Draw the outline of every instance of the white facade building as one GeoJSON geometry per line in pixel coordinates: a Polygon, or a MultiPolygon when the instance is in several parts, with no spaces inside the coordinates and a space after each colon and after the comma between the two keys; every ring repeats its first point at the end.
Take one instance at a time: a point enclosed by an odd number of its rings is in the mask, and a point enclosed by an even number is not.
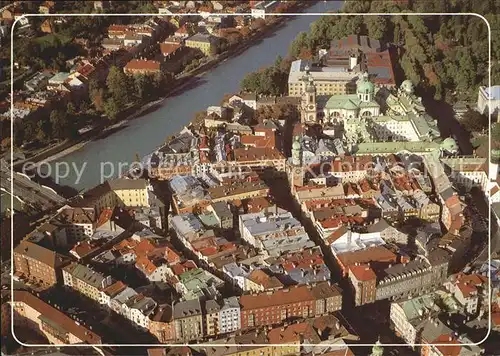
{"type": "Polygon", "coordinates": [[[479,88],[477,105],[479,112],[488,115],[490,111],[487,109],[491,106],[491,114],[497,113],[497,119],[491,118],[495,121],[498,121],[498,111],[500,107],[500,85],[496,85],[491,87],[486,87],[482,86],[479,88]]]}
{"type": "Polygon", "coordinates": [[[240,307],[239,302],[237,297],[231,297],[223,300],[223,304],[219,312],[219,331],[221,334],[235,332],[241,328],[241,320],[240,307]]]}

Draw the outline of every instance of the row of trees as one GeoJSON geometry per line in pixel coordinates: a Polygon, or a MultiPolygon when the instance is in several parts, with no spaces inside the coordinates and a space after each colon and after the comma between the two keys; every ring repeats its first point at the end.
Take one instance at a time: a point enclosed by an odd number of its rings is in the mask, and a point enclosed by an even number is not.
{"type": "Polygon", "coordinates": [[[89,123],[102,124],[101,113],[105,114],[111,121],[116,119],[120,112],[134,105],[141,104],[156,99],[164,93],[171,77],[167,74],[159,74],[152,76],[145,75],[127,76],[119,68],[112,66],[104,84],[92,79],[89,84],[89,98],[84,98],[77,107],[71,102],[64,106],[59,106],[48,112],[41,112],[35,117],[15,122],[14,127],[14,142],[17,147],[26,143],[35,141],[42,144],[46,144],[53,140],[75,139],[78,135],[78,129],[89,123]]]}
{"type": "Polygon", "coordinates": [[[243,79],[240,84],[242,90],[249,92],[254,92],[260,95],[271,95],[278,96],[286,93],[288,74],[290,69],[291,59],[289,58],[283,60],[279,55],[272,66],[261,69],[255,72],[248,73],[243,79]]]}
{"type": "MultiPolygon", "coordinates": [[[[460,100],[475,100],[478,86],[486,84],[488,64],[488,27],[482,18],[471,16],[325,16],[312,23],[309,33],[301,32],[290,46],[289,54],[295,58],[313,59],[320,48],[329,48],[331,41],[356,33],[364,34],[376,39],[393,43],[397,47],[399,65],[404,75],[418,85],[419,89],[428,91],[433,94],[435,99],[460,100]]],[[[500,58],[499,19],[496,15],[500,9],[499,2],[485,0],[474,2],[463,0],[450,1],[439,0],[431,2],[412,1],[407,2],[353,1],[346,2],[342,11],[347,12],[466,12],[483,13],[490,23],[492,31],[492,54],[494,58],[500,58]]],[[[493,82],[500,81],[500,68],[496,64],[492,69],[493,82]]]]}
{"type": "Polygon", "coordinates": [[[157,99],[166,91],[168,84],[172,79],[171,74],[162,72],[152,75],[141,75],[127,76],[123,71],[112,65],[108,74],[105,85],[94,80],[89,83],[89,95],[92,103],[97,110],[106,114],[109,119],[114,120],[123,109],[157,99]]]}
{"type": "Polygon", "coordinates": [[[25,143],[36,141],[42,144],[44,144],[54,139],[73,139],[77,137],[79,128],[83,122],[87,120],[87,116],[86,112],[89,105],[84,100],[80,105],[80,110],[76,109],[73,103],[68,103],[66,107],[59,107],[53,110],[47,115],[42,114],[34,118],[28,118],[22,121],[16,121],[14,125],[14,142],[16,146],[20,146],[25,143]]]}

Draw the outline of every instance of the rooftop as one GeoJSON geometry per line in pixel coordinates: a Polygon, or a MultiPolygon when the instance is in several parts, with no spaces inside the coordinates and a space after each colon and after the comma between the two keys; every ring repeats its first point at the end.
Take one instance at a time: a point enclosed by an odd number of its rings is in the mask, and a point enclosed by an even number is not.
{"type": "Polygon", "coordinates": [[[16,302],[22,302],[34,309],[43,316],[45,320],[61,328],[65,331],[72,334],[84,342],[90,344],[98,344],[102,343],[101,337],[84,326],[78,323],[57,309],[46,303],[32,294],[26,291],[15,290],[12,299],[16,302]]]}

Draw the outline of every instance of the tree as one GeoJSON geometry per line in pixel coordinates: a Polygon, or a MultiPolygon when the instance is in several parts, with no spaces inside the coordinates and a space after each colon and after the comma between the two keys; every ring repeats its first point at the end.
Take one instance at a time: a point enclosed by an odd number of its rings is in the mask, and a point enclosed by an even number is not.
{"type": "Polygon", "coordinates": [[[298,57],[301,52],[304,48],[309,48],[309,43],[310,43],[307,32],[300,32],[292,43],[289,50],[290,55],[294,57],[298,57]]]}
{"type": "Polygon", "coordinates": [[[387,32],[388,26],[388,21],[387,17],[383,16],[368,16],[364,19],[367,27],[368,33],[370,37],[380,40],[384,38],[387,32]]]}
{"type": "Polygon", "coordinates": [[[130,96],[128,84],[128,79],[126,75],[119,69],[116,66],[112,66],[109,72],[107,77],[106,82],[109,92],[113,99],[114,103],[117,107],[122,108],[128,105],[130,101],[130,96]]]}
{"type": "Polygon", "coordinates": [[[465,112],[461,120],[461,124],[467,131],[471,132],[481,132],[489,127],[489,121],[487,116],[478,112],[470,109],[466,112],[465,112]]]}
{"type": "Polygon", "coordinates": [[[66,111],[68,115],[72,116],[76,115],[76,109],[73,103],[72,104],[71,102],[67,104],[67,109],[66,111]]]}
{"type": "Polygon", "coordinates": [[[55,110],[50,113],[50,117],[51,131],[54,136],[58,138],[67,138],[69,135],[69,130],[70,124],[68,118],[68,113],[61,110],[55,110]]]}
{"type": "Polygon", "coordinates": [[[113,98],[109,98],[105,101],[104,106],[104,112],[110,121],[111,120],[115,120],[120,110],[118,105],[114,99],[113,98]]]}
{"type": "Polygon", "coordinates": [[[149,97],[150,98],[153,93],[154,89],[153,82],[151,76],[147,76],[140,74],[142,75],[138,75],[134,76],[134,82],[138,98],[142,101],[146,101],[149,97]]]}
{"type": "Polygon", "coordinates": [[[36,138],[39,142],[44,143],[47,141],[50,136],[51,132],[51,126],[49,121],[47,120],[39,120],[37,124],[36,138]]]}
{"type": "Polygon", "coordinates": [[[500,142],[500,124],[498,123],[494,123],[491,129],[491,135],[492,141],[498,145],[500,142]]]}

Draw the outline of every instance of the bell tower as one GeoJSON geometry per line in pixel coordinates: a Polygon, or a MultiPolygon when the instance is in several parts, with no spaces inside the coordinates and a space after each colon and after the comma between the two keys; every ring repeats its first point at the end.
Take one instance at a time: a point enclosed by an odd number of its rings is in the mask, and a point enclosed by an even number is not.
{"type": "Polygon", "coordinates": [[[304,168],[302,162],[302,153],[300,141],[300,137],[295,135],[294,140],[292,147],[292,157],[288,160],[287,169],[287,174],[291,190],[295,193],[295,186],[303,186],[304,182],[304,168]]]}
{"type": "Polygon", "coordinates": [[[309,71],[309,67],[306,67],[306,75],[303,80],[304,80],[304,89],[302,93],[301,104],[301,123],[317,123],[317,113],[316,92],[316,88],[312,77],[309,71]]]}

